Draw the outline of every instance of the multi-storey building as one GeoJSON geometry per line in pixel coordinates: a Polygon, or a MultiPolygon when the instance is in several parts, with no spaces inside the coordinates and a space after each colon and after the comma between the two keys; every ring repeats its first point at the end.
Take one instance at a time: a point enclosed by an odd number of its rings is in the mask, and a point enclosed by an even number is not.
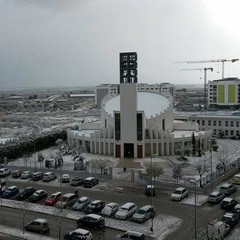
{"type": "Polygon", "coordinates": [[[208,83],[208,104],[210,107],[221,108],[239,108],[240,106],[240,79],[236,78],[225,78],[225,79],[210,81],[208,83]]]}
{"type": "MultiPolygon", "coordinates": [[[[137,85],[137,90],[140,92],[153,92],[158,93],[171,99],[174,97],[175,88],[174,84],[167,83],[163,83],[157,84],[159,83],[154,84],[140,83],[138,84],[137,85]]],[[[96,87],[95,94],[95,103],[98,109],[99,108],[100,110],[102,100],[108,93],[109,97],[112,97],[118,95],[120,91],[120,85],[118,84],[101,84],[96,87]]]]}

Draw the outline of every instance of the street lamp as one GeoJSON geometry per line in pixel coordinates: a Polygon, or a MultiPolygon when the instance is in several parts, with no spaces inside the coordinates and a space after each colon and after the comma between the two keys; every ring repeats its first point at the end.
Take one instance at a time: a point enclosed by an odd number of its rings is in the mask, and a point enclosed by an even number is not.
{"type": "Polygon", "coordinates": [[[194,189],[195,187],[194,194],[195,192],[195,197],[194,212],[194,224],[195,234],[195,238],[193,239],[197,239],[197,185],[198,181],[197,179],[195,180],[191,180],[191,182],[195,184],[195,185],[194,189]]]}
{"type": "MultiPolygon", "coordinates": [[[[152,154],[151,157],[151,207],[153,207],[153,196],[154,192],[153,183],[153,165],[152,158],[158,156],[158,154],[152,154]]],[[[153,215],[151,218],[151,224],[150,231],[153,232],[153,217],[154,219],[153,215]]]]}

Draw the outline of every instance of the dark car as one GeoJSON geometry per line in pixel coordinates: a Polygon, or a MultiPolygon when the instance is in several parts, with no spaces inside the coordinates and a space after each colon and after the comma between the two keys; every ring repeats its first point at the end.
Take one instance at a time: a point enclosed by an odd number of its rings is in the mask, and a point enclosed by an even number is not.
{"type": "Polygon", "coordinates": [[[230,226],[231,228],[235,226],[239,221],[239,219],[238,214],[234,213],[228,213],[224,214],[224,215],[221,220],[230,226]]]}
{"type": "Polygon", "coordinates": [[[32,174],[31,178],[33,181],[37,181],[42,179],[43,177],[43,173],[41,172],[36,172],[32,174]]]}
{"type": "Polygon", "coordinates": [[[29,202],[30,202],[34,203],[42,200],[48,197],[46,196],[48,195],[46,191],[44,190],[38,190],[34,192],[32,196],[30,196],[29,200],[28,198],[29,202]]]}
{"type": "Polygon", "coordinates": [[[28,187],[26,188],[22,191],[17,194],[16,199],[17,200],[22,201],[28,199],[36,190],[36,189],[32,187],[28,187]]]}
{"type": "Polygon", "coordinates": [[[44,219],[39,218],[32,221],[28,223],[28,224],[24,226],[25,230],[28,231],[40,233],[40,234],[49,232],[50,228],[49,223],[44,219]]]}
{"type": "Polygon", "coordinates": [[[221,209],[230,210],[231,210],[236,206],[238,202],[234,199],[232,198],[227,197],[223,199],[221,203],[221,209]]]}
{"type": "Polygon", "coordinates": [[[84,187],[87,188],[91,188],[98,184],[99,183],[99,179],[98,179],[94,177],[89,177],[85,179],[84,182],[84,187]]]}
{"type": "Polygon", "coordinates": [[[237,214],[238,214],[240,220],[240,204],[238,204],[234,207],[233,212],[237,214]]]}
{"type": "Polygon", "coordinates": [[[64,240],[91,240],[93,239],[92,235],[89,231],[84,229],[79,228],[72,231],[71,231],[65,234],[64,236],[64,240]]]}
{"type": "Polygon", "coordinates": [[[69,183],[73,186],[78,186],[83,184],[84,182],[83,178],[78,176],[75,176],[75,177],[71,179],[71,183],[69,183]]]}
{"type": "Polygon", "coordinates": [[[221,186],[220,185],[219,192],[224,194],[226,195],[229,195],[233,193],[237,190],[236,186],[235,186],[231,184],[226,183],[224,184],[221,186]]]}
{"type": "Polygon", "coordinates": [[[95,213],[100,213],[104,207],[105,206],[105,202],[104,202],[100,200],[96,200],[92,201],[84,210],[85,215],[86,214],[95,213]]]}
{"type": "Polygon", "coordinates": [[[4,199],[5,198],[8,199],[13,197],[17,195],[19,192],[19,188],[16,186],[11,186],[9,187],[4,191],[2,195],[4,199]]]}
{"type": "Polygon", "coordinates": [[[14,170],[12,173],[12,177],[15,178],[19,178],[21,175],[22,171],[20,170],[14,170]]]}
{"type": "Polygon", "coordinates": [[[212,192],[208,197],[208,202],[213,203],[219,203],[224,199],[225,195],[225,194],[218,192],[212,192]]]}
{"type": "Polygon", "coordinates": [[[80,226],[90,227],[96,229],[100,229],[105,228],[105,221],[104,217],[101,216],[96,214],[91,214],[83,216],[77,220],[77,224],[78,228],[80,226]]]}
{"type": "Polygon", "coordinates": [[[152,185],[146,185],[145,188],[145,195],[147,196],[151,196],[151,195],[155,196],[156,195],[155,191],[155,187],[152,185]]]}

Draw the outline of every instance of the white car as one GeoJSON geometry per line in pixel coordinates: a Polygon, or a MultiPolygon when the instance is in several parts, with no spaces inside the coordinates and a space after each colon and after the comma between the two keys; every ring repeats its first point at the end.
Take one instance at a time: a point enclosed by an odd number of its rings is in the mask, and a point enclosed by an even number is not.
{"type": "Polygon", "coordinates": [[[171,195],[171,200],[180,201],[188,196],[188,191],[187,189],[183,187],[180,187],[176,189],[171,195]]]}
{"type": "Polygon", "coordinates": [[[115,214],[118,210],[118,204],[113,202],[106,204],[104,208],[102,209],[101,214],[108,217],[115,215],[115,214]]]}
{"type": "Polygon", "coordinates": [[[125,220],[130,217],[132,217],[134,213],[135,213],[137,209],[137,205],[135,203],[129,202],[127,203],[126,203],[120,207],[119,208],[115,215],[116,218],[118,219],[125,220]]]}
{"type": "Polygon", "coordinates": [[[0,171],[0,177],[4,177],[10,174],[11,173],[10,169],[6,168],[1,168],[0,171]]]}
{"type": "Polygon", "coordinates": [[[24,171],[23,173],[22,171],[21,178],[22,179],[26,179],[31,178],[32,174],[31,171],[24,171]]]}
{"type": "Polygon", "coordinates": [[[70,178],[69,174],[63,174],[62,177],[62,182],[65,183],[69,183],[70,182],[70,178]]]}

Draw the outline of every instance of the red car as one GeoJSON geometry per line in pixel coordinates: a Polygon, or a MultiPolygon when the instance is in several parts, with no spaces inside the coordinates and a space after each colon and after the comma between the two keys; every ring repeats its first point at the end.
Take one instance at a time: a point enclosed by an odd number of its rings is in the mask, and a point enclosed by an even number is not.
{"type": "Polygon", "coordinates": [[[61,192],[57,192],[52,194],[45,200],[45,205],[51,206],[55,205],[58,200],[62,197],[62,193],[61,192]]]}

